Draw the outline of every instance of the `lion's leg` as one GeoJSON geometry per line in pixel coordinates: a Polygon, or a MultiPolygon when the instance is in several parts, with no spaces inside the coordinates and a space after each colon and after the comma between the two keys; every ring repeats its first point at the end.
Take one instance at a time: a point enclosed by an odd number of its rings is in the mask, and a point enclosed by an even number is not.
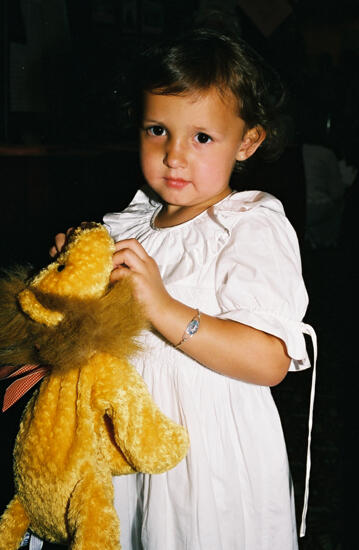
{"type": "Polygon", "coordinates": [[[17,550],[29,526],[29,519],[22,504],[17,495],[11,500],[0,520],[0,550],[17,550]]]}
{"type": "Polygon", "coordinates": [[[107,480],[102,476],[98,478],[94,475],[89,475],[78,483],[71,497],[68,514],[68,522],[71,541],[72,539],[71,550],[97,550],[101,548],[108,550],[121,550],[119,539],[120,530],[119,521],[113,505],[113,487],[111,477],[107,480]]]}

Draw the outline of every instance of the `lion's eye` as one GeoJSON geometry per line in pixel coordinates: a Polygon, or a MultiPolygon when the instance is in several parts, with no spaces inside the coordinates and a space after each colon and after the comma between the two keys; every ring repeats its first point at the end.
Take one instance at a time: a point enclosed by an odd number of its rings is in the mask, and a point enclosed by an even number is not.
{"type": "Polygon", "coordinates": [[[60,272],[64,270],[66,266],[64,265],[66,264],[61,264],[57,267],[57,271],[60,272]]]}

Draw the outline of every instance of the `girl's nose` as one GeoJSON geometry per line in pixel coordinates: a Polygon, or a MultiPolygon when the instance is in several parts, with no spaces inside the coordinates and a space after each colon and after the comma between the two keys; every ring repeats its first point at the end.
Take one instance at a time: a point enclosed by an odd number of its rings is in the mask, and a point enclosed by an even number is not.
{"type": "Polygon", "coordinates": [[[181,144],[177,143],[173,143],[169,142],[166,148],[164,157],[163,162],[167,167],[172,168],[181,168],[185,167],[187,163],[186,156],[185,148],[181,144]]]}

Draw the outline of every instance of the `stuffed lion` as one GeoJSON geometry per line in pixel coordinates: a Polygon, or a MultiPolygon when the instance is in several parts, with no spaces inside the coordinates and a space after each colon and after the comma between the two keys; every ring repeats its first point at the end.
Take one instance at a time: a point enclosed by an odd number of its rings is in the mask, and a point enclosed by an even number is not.
{"type": "Polygon", "coordinates": [[[14,447],[14,472],[16,493],[0,520],[0,550],[17,550],[27,529],[50,542],[70,545],[73,550],[119,550],[119,522],[113,504],[112,476],[137,472],[160,473],[171,469],[186,456],[189,444],[187,431],[166,417],[154,403],[142,378],[129,362],[129,357],[140,350],[135,338],[145,326],[140,307],[133,298],[128,278],[114,284],[109,284],[114,244],[104,227],[99,224],[84,224],[73,232],[67,245],[57,259],[28,282],[28,273],[25,269],[7,274],[0,284],[0,365],[23,365],[27,363],[50,365],[49,371],[26,405],[14,447]]]}

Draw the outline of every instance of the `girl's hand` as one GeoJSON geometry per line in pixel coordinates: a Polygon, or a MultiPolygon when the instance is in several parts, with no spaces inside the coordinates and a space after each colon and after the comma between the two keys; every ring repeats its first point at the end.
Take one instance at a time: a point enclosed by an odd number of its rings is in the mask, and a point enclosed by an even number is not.
{"type": "Polygon", "coordinates": [[[113,256],[113,262],[114,268],[111,275],[111,281],[113,282],[127,276],[131,275],[136,299],[144,305],[148,320],[155,325],[155,320],[159,313],[169,306],[172,299],[166,290],[163,283],[157,264],[153,258],[149,256],[140,243],[135,239],[127,239],[116,243],[116,251],[113,256]]]}
{"type": "Polygon", "coordinates": [[[71,226],[66,232],[66,234],[64,233],[58,233],[55,237],[55,244],[50,248],[49,253],[50,257],[54,258],[56,256],[60,253],[63,247],[66,243],[68,235],[70,234],[73,229],[71,226]]]}

